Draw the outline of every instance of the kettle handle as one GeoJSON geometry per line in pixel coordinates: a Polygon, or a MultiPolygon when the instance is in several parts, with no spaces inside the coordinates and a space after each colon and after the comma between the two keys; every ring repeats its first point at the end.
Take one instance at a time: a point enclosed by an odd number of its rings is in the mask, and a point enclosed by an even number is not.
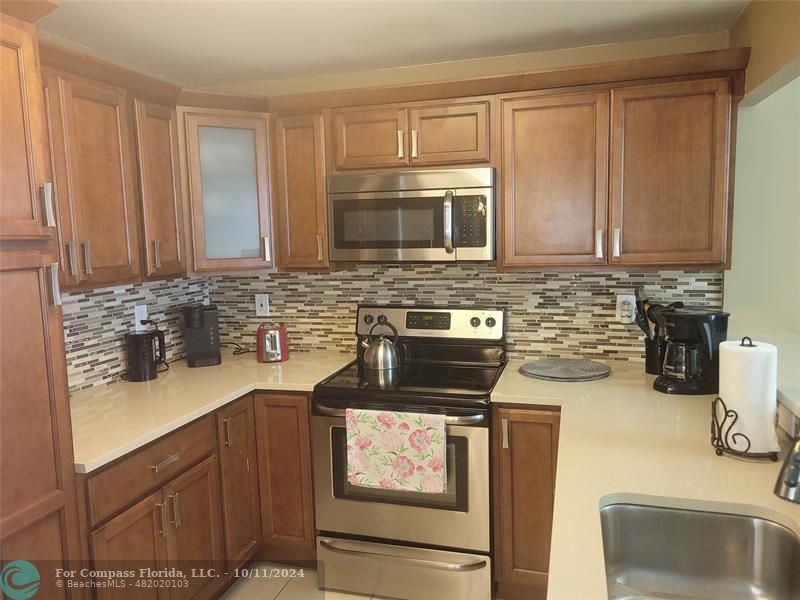
{"type": "Polygon", "coordinates": [[[374,324],[370,329],[367,335],[369,343],[372,343],[373,339],[373,332],[375,328],[381,325],[386,326],[391,329],[394,335],[393,343],[397,346],[399,336],[397,328],[387,320],[388,321],[379,321],[374,324]]]}
{"type": "Polygon", "coordinates": [[[154,332],[158,339],[158,357],[155,364],[166,364],[165,336],[163,331],[156,329],[154,332]]]}

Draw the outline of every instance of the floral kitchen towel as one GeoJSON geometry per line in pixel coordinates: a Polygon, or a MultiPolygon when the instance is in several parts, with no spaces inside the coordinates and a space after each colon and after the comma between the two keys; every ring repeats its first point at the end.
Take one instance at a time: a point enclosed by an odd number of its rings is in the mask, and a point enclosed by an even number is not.
{"type": "Polygon", "coordinates": [[[353,409],[347,408],[346,413],[347,460],[347,475],[350,485],[438,494],[446,492],[446,440],[444,415],[353,409]]]}

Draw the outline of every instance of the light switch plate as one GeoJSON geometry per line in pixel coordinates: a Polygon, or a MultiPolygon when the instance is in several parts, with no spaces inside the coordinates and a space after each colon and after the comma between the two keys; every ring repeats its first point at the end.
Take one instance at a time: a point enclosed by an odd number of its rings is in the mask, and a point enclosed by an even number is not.
{"type": "Polygon", "coordinates": [[[636,304],[636,299],[634,294],[621,294],[616,296],[616,312],[615,317],[618,322],[625,324],[629,324],[635,322],[636,304]]]}
{"type": "Polygon", "coordinates": [[[265,293],[262,294],[255,294],[255,308],[256,316],[263,317],[269,317],[269,295],[265,293]]]}
{"type": "Polygon", "coordinates": [[[134,331],[144,331],[148,327],[140,322],[148,319],[148,312],[147,305],[135,305],[134,310],[134,331]]]}

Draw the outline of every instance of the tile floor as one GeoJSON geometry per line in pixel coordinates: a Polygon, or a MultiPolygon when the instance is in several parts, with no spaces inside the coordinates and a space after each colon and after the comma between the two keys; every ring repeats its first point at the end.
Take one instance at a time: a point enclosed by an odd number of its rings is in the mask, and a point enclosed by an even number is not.
{"type": "MultiPolygon", "coordinates": [[[[357,595],[319,590],[317,586],[317,571],[310,569],[304,569],[302,577],[290,577],[285,572],[287,568],[285,565],[275,565],[268,563],[253,563],[250,568],[261,574],[276,575],[268,577],[260,577],[240,578],[223,597],[222,600],[370,600],[370,596],[357,595]]],[[[373,599],[379,600],[377,596],[373,599]]]]}

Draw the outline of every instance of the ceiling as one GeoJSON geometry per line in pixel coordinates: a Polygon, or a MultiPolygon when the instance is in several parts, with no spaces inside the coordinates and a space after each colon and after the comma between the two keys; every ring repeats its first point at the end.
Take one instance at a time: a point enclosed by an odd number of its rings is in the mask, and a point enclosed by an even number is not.
{"type": "Polygon", "coordinates": [[[320,75],[475,58],[728,30],[749,0],[565,0],[558,1],[508,0],[372,0],[350,1],[326,0],[62,0],[62,6],[39,24],[44,38],[89,49],[90,53],[188,87],[202,87],[260,80],[320,75]]]}

